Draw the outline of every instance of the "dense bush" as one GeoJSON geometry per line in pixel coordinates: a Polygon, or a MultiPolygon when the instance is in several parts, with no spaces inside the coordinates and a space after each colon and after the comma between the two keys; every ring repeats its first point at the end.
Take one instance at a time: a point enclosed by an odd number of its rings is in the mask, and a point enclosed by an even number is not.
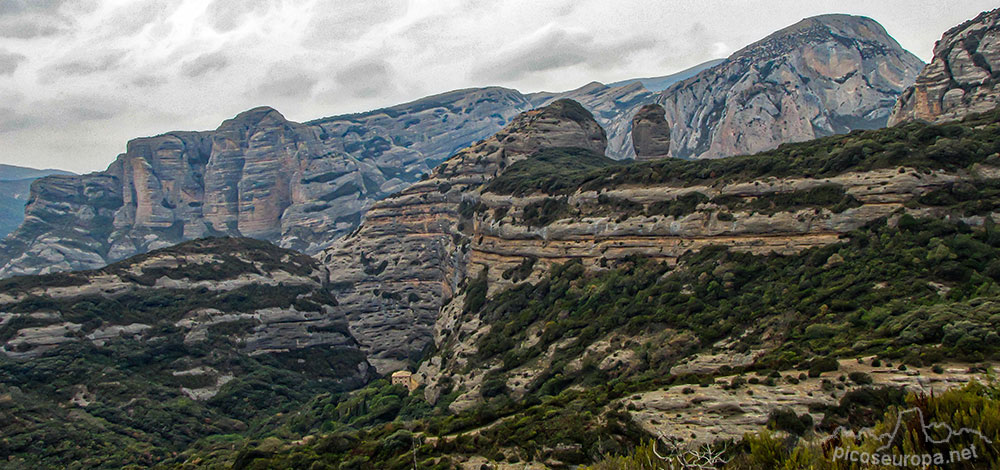
{"type": "Polygon", "coordinates": [[[588,150],[577,148],[555,148],[553,149],[544,149],[525,160],[519,161],[511,165],[487,185],[487,191],[503,194],[511,194],[519,196],[527,195],[539,190],[557,194],[571,192],[578,188],[573,186],[591,170],[620,165],[620,163],[588,150]]]}
{"type": "Polygon", "coordinates": [[[523,210],[522,221],[525,225],[538,227],[545,226],[556,220],[571,214],[571,210],[565,198],[546,198],[540,201],[527,204],[523,210]]]}
{"type": "Polygon", "coordinates": [[[770,414],[768,420],[768,427],[775,430],[782,431],[798,436],[802,436],[807,432],[812,430],[814,424],[813,419],[810,414],[806,413],[799,415],[793,410],[789,408],[776,408],[770,414]]]}

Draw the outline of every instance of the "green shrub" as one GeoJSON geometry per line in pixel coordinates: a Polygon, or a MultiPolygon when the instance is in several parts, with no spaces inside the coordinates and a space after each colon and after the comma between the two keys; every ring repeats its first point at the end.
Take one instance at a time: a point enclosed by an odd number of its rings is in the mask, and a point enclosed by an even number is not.
{"type": "Polygon", "coordinates": [[[855,371],[857,372],[851,372],[848,376],[850,380],[856,384],[861,385],[868,385],[873,383],[873,379],[869,374],[862,372],[855,371]]]}
{"type": "Polygon", "coordinates": [[[798,416],[794,411],[788,408],[776,408],[770,413],[768,421],[768,427],[775,430],[784,431],[794,435],[801,436],[813,429],[813,419],[811,415],[807,413],[798,416]]]}
{"type": "Polygon", "coordinates": [[[839,363],[836,359],[829,357],[825,357],[811,361],[809,366],[808,375],[810,377],[819,377],[822,373],[835,371],[839,369],[839,363]]]}

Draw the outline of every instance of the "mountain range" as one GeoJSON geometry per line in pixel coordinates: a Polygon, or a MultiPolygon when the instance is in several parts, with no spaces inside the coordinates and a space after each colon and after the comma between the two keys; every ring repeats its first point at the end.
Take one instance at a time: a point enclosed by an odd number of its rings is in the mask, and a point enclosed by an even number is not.
{"type": "Polygon", "coordinates": [[[714,157],[767,150],[785,142],[884,125],[896,97],[912,82],[923,63],[902,48],[869,18],[834,15],[809,19],[744,48],[726,60],[698,72],[658,93],[645,89],[641,80],[615,87],[592,83],[572,92],[527,94],[500,88],[460,90],[368,113],[331,117],[300,124],[288,121],[272,108],[260,108],[244,112],[209,132],[177,132],[133,140],[105,172],[45,179],[35,189],[22,226],[1,243],[0,276],[98,268],[110,262],[186,240],[211,235],[244,236],[267,240],[311,255],[356,229],[371,204],[410,185],[458,150],[495,133],[519,113],[563,99],[574,99],[589,110],[608,135],[607,155],[614,159],[632,158],[631,117],[645,104],[662,103],[672,133],[670,156],[686,158],[714,157]]]}
{"type": "Polygon", "coordinates": [[[912,392],[940,393],[965,383],[970,406],[985,407],[995,392],[973,388],[1000,362],[996,323],[1000,310],[1000,150],[1000,109],[980,110],[996,97],[991,80],[959,81],[966,51],[982,71],[1000,51],[1000,16],[993,10],[946,33],[926,68],[870,19],[830,14],[796,23],[656,92],[638,80],[612,86],[593,83],[570,92],[527,95],[501,88],[461,90],[382,110],[294,124],[269,107],[249,110],[208,132],[177,132],[134,140],[106,171],[80,176],[50,176],[34,182],[24,224],[3,242],[0,299],[0,448],[11,468],[343,468],[366,469],[571,468],[603,461],[598,468],[625,468],[615,456],[642,452],[644,439],[664,433],[689,449],[723,440],[740,441],[727,469],[820,467],[823,450],[789,451],[798,438],[878,418],[912,392]],[[786,443],[756,431],[772,428],[786,443]]]}

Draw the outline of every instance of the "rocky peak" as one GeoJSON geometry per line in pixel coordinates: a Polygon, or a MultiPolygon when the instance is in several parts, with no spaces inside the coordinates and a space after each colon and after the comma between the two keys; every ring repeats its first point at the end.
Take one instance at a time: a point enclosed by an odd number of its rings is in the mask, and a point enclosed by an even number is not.
{"type": "Polygon", "coordinates": [[[545,148],[568,147],[581,147],[603,154],[607,145],[607,137],[605,131],[596,121],[591,113],[577,102],[569,99],[560,99],[544,107],[523,113],[502,131],[497,136],[506,151],[517,154],[530,154],[545,148]]]}
{"type": "Polygon", "coordinates": [[[671,156],[683,158],[711,158],[753,153],[774,148],[782,143],[807,140],[832,134],[884,126],[896,98],[913,80],[923,65],[920,60],[900,47],[879,24],[868,18],[843,15],[825,15],[804,20],[769,36],[735,53],[724,62],[665,90],[655,99],[666,110],[666,120],[672,124],[671,156]]]}
{"type": "Polygon", "coordinates": [[[594,82],[577,89],[562,93],[538,93],[530,95],[532,103],[536,106],[545,106],[561,99],[570,99],[580,104],[592,113],[595,119],[606,132],[608,144],[605,153],[611,158],[618,160],[632,158],[634,154],[630,138],[631,132],[631,117],[639,107],[652,101],[654,95],[639,81],[630,81],[613,86],[609,86],[594,82]]]}
{"type": "Polygon", "coordinates": [[[280,112],[273,108],[268,106],[260,106],[237,114],[234,118],[224,121],[221,127],[224,128],[229,124],[234,123],[244,123],[250,126],[257,125],[264,125],[271,124],[275,122],[288,122],[280,112]]]}
{"type": "Polygon", "coordinates": [[[233,134],[237,135],[247,133],[252,134],[259,129],[278,128],[291,127],[292,123],[285,118],[279,111],[267,106],[262,106],[242,112],[230,119],[225,120],[218,128],[216,132],[222,135],[233,134]]]}
{"type": "Polygon", "coordinates": [[[831,40],[835,40],[846,46],[855,48],[867,55],[884,54],[891,50],[897,52],[904,51],[878,22],[870,18],[843,14],[828,14],[808,18],[774,33],[759,41],[745,47],[730,56],[729,60],[754,61],[764,59],[773,59],[798,50],[803,44],[816,43],[824,43],[831,40]]]}
{"type": "Polygon", "coordinates": [[[637,160],[650,160],[668,157],[670,146],[670,126],[664,117],[665,111],[661,105],[651,104],[642,107],[634,116],[632,122],[632,140],[637,160]]]}
{"type": "Polygon", "coordinates": [[[975,18],[947,31],[935,46],[933,59],[918,76],[914,85],[907,89],[897,102],[889,121],[890,125],[915,120],[938,122],[959,119],[970,113],[984,112],[992,109],[1000,103],[1000,20],[1000,8],[982,13],[975,18]]]}

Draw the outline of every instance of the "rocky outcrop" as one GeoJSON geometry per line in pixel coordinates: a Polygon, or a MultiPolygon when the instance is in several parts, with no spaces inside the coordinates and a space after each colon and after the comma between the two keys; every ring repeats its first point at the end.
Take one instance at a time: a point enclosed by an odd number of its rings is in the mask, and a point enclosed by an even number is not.
{"type": "MultiPolygon", "coordinates": [[[[333,298],[327,293],[327,272],[310,257],[251,239],[211,238],[184,243],[173,248],[151,252],[98,270],[16,278],[0,282],[0,353],[14,360],[30,361],[42,356],[62,354],[61,345],[85,343],[99,349],[121,347],[121,341],[131,341],[129,349],[156,348],[161,343],[177,344],[178,353],[168,356],[169,363],[149,365],[153,368],[166,368],[174,375],[210,375],[213,383],[232,380],[252,372],[241,366],[239,357],[267,358],[268,363],[294,371],[311,370],[310,380],[326,378],[351,389],[367,382],[372,373],[333,298]],[[313,368],[306,367],[305,356],[325,366],[313,368]]],[[[210,398],[219,388],[211,384],[210,391],[192,389],[188,395],[200,399],[210,398]]]]}
{"type": "Polygon", "coordinates": [[[946,32],[935,46],[933,59],[918,76],[915,84],[907,89],[898,100],[889,121],[889,125],[916,120],[939,122],[959,119],[968,114],[988,111],[1000,104],[1000,33],[1000,8],[982,14],[946,32]]]}
{"type": "Polygon", "coordinates": [[[135,254],[210,235],[246,236],[272,241],[282,246],[313,254],[355,228],[371,204],[409,185],[457,150],[498,130],[517,114],[532,107],[528,100],[517,91],[498,88],[459,90],[368,113],[327,118],[304,124],[290,122],[272,108],[258,108],[242,113],[210,132],[175,132],[131,141],[122,155],[103,172],[88,175],[45,178],[35,183],[22,226],[0,245],[0,276],[97,268],[135,254]]]}
{"type": "Polygon", "coordinates": [[[30,185],[36,179],[46,176],[59,174],[66,175],[73,175],[69,172],[50,169],[44,170],[0,164],[0,239],[16,229],[24,221],[24,209],[30,194],[30,185]]]}
{"type": "Polygon", "coordinates": [[[21,226],[0,244],[0,276],[6,276],[38,272],[42,273],[100,267],[105,265],[114,219],[123,202],[120,178],[114,174],[99,173],[83,176],[50,176],[33,182],[30,198],[25,213],[25,219],[21,226]]]}
{"type": "Polygon", "coordinates": [[[749,375],[716,377],[713,383],[705,387],[686,385],[667,386],[663,389],[635,395],[622,401],[634,421],[650,434],[684,438],[685,445],[692,447],[728,440],[739,440],[747,433],[755,433],[766,427],[774,410],[791,409],[798,415],[810,415],[817,424],[825,418],[822,410],[837,406],[848,393],[870,387],[902,388],[909,393],[935,395],[974,381],[984,383],[997,369],[995,364],[988,364],[989,372],[975,372],[980,368],[972,364],[953,363],[934,371],[929,368],[911,367],[904,371],[888,367],[870,367],[871,358],[865,358],[864,364],[854,360],[839,360],[839,370],[814,377],[804,377],[801,371],[793,370],[779,371],[780,383],[762,384],[768,378],[749,375]],[[852,381],[841,381],[837,379],[852,373],[867,374],[872,380],[872,385],[860,385],[852,381]],[[755,383],[745,383],[753,377],[755,383]]]}
{"type": "Polygon", "coordinates": [[[635,159],[640,161],[651,160],[669,157],[671,127],[664,117],[665,112],[661,105],[651,104],[642,107],[634,116],[632,122],[632,139],[635,155],[635,159]]]}
{"type": "Polygon", "coordinates": [[[594,82],[577,89],[561,93],[536,93],[529,96],[534,106],[544,106],[560,99],[569,99],[578,102],[592,113],[595,119],[607,133],[608,143],[605,154],[615,160],[631,159],[635,157],[631,131],[632,117],[638,109],[652,101],[656,95],[643,87],[641,82],[637,81],[619,86],[608,86],[594,82]]]}
{"type": "Polygon", "coordinates": [[[843,15],[824,15],[803,20],[733,54],[725,62],[665,90],[654,100],[665,108],[667,121],[672,124],[671,156],[677,158],[712,158],[752,153],[777,147],[780,143],[802,141],[851,130],[883,127],[899,94],[912,83],[923,64],[918,58],[901,48],[878,23],[868,18],[843,15]]]}
{"type": "Polygon", "coordinates": [[[673,263],[685,252],[711,245],[725,245],[734,250],[763,254],[772,252],[790,254],[809,248],[837,242],[841,235],[876,219],[909,209],[915,216],[935,215],[933,208],[913,205],[920,195],[952,185],[971,176],[938,171],[927,175],[908,168],[892,168],[865,172],[850,172],[828,178],[767,178],[755,181],[710,185],[652,185],[577,192],[568,196],[536,195],[521,197],[486,192],[479,197],[481,207],[477,215],[467,257],[469,264],[488,269],[491,291],[510,284],[501,274],[533,259],[535,271],[543,271],[552,265],[578,259],[591,267],[605,266],[632,255],[673,263]],[[842,210],[799,208],[774,212],[739,208],[740,202],[786,194],[802,193],[818,187],[835,187],[858,202],[856,206],[842,210]],[[564,197],[566,209],[555,221],[541,226],[525,222],[525,209],[546,200],[558,200],[564,197]],[[673,215],[654,215],[642,208],[649,208],[696,195],[704,200],[687,213],[673,215]],[[723,205],[712,201],[727,201],[723,205]]]}
{"type": "Polygon", "coordinates": [[[542,149],[574,146],[602,153],[606,145],[605,133],[588,112],[575,102],[561,100],[543,108],[523,113],[496,135],[461,151],[434,170],[430,177],[397,194],[375,204],[358,231],[340,240],[317,256],[331,271],[331,286],[350,322],[352,332],[364,346],[372,363],[382,372],[398,369],[432,342],[434,325],[440,309],[466,277],[465,261],[471,224],[464,222],[477,202],[476,189],[514,163],[542,149]]]}

